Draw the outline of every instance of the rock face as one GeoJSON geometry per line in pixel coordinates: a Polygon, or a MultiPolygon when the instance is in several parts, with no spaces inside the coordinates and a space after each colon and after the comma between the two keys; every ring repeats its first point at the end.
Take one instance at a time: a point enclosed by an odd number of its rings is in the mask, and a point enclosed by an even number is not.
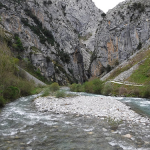
{"type": "Polygon", "coordinates": [[[38,71],[50,81],[56,81],[62,84],[65,84],[69,82],[82,82],[88,79],[88,71],[90,64],[90,59],[91,55],[94,50],[95,37],[95,33],[99,23],[102,19],[101,15],[102,11],[98,10],[92,1],[93,0],[27,0],[0,0],[0,11],[1,23],[6,30],[14,35],[17,33],[23,44],[24,50],[23,52],[17,52],[24,58],[28,58],[38,71]]]}
{"type": "Polygon", "coordinates": [[[125,60],[127,60],[132,54],[143,47],[146,43],[150,36],[150,2],[147,0],[142,1],[140,0],[128,0],[126,1],[121,3],[113,9],[108,12],[106,16],[102,14],[103,18],[103,21],[101,21],[97,30],[96,37],[95,50],[93,54],[93,57],[90,72],[91,70],[91,76],[99,76],[105,71],[110,71],[111,67],[114,67],[125,60]]]}
{"type": "Polygon", "coordinates": [[[92,0],[15,0],[1,0],[0,5],[0,9],[1,25],[9,32],[13,35],[17,33],[23,44],[24,51],[17,54],[24,58],[28,58],[38,71],[50,81],[55,81],[61,84],[76,82],[82,83],[89,78],[95,76],[97,77],[109,71],[120,63],[127,59],[135,52],[144,46],[149,38],[150,34],[150,4],[149,0],[128,0],[121,3],[105,15],[101,10],[97,9],[92,0]]]}

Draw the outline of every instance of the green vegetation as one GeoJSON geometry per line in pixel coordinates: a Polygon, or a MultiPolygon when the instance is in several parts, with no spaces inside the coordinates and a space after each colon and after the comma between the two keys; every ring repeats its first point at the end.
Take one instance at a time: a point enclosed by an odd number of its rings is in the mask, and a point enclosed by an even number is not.
{"type": "Polygon", "coordinates": [[[32,90],[34,89],[34,83],[27,81],[23,72],[16,67],[16,63],[18,62],[16,58],[13,58],[11,53],[4,38],[3,38],[5,33],[1,28],[0,30],[0,106],[4,106],[6,103],[14,100],[22,96],[30,95],[32,90]]]}
{"type": "Polygon", "coordinates": [[[82,84],[74,84],[70,85],[70,90],[76,92],[84,92],[98,94],[102,94],[108,96],[108,95],[115,96],[120,96],[131,97],[135,97],[150,98],[150,85],[140,86],[135,86],[120,84],[107,82],[105,83],[101,81],[98,79],[94,79],[94,80],[87,82],[81,85],[82,84]]]}
{"type": "Polygon", "coordinates": [[[0,9],[5,8],[8,10],[8,8],[5,4],[4,6],[0,1],[0,9]]]}
{"type": "Polygon", "coordinates": [[[42,94],[42,97],[45,97],[50,95],[50,90],[47,86],[47,88],[45,88],[42,94]]]}
{"type": "Polygon", "coordinates": [[[60,88],[58,83],[55,82],[51,84],[50,87],[49,87],[51,92],[55,92],[59,90],[60,88]]]}
{"type": "Polygon", "coordinates": [[[71,97],[75,97],[77,95],[73,94],[69,94],[62,90],[58,90],[57,92],[56,90],[55,97],[58,98],[62,98],[71,97]]]}
{"type": "Polygon", "coordinates": [[[63,62],[69,64],[70,62],[70,57],[68,53],[66,51],[65,53],[63,49],[62,49],[60,50],[59,50],[57,55],[58,55],[63,62]]]}
{"type": "Polygon", "coordinates": [[[128,80],[131,82],[142,84],[146,84],[149,83],[150,85],[150,55],[139,67],[135,72],[134,70],[134,72],[128,80]]]}
{"type": "Polygon", "coordinates": [[[143,50],[136,54],[133,58],[129,60],[127,65],[122,67],[120,67],[113,71],[110,76],[107,80],[106,82],[103,82],[98,79],[91,80],[81,85],[82,84],[75,84],[75,83],[71,85],[70,86],[71,91],[78,92],[85,92],[99,94],[116,96],[135,97],[150,98],[150,55],[150,49],[146,50],[143,50]],[[133,83],[133,85],[128,85],[113,83],[112,83],[108,81],[113,79],[121,73],[129,69],[136,64],[139,63],[140,61],[140,64],[139,69],[136,70],[127,81],[128,81],[133,83]],[[136,84],[141,84],[144,86],[134,86],[134,82],[136,84]]]}
{"type": "Polygon", "coordinates": [[[130,6],[126,7],[130,10],[129,11],[135,12],[136,11],[138,10],[139,14],[137,15],[136,16],[134,12],[131,17],[130,18],[130,22],[135,21],[139,19],[142,12],[143,13],[145,11],[145,7],[144,4],[140,3],[141,2],[137,3],[135,1],[135,4],[134,2],[132,6],[130,6]]]}
{"type": "Polygon", "coordinates": [[[150,85],[138,86],[124,85],[120,85],[115,83],[111,83],[112,87],[112,89],[110,93],[110,95],[118,96],[133,97],[139,97],[146,98],[150,98],[150,85]]]}
{"type": "Polygon", "coordinates": [[[57,99],[58,98],[63,98],[67,97],[66,93],[64,92],[66,91],[57,91],[55,95],[57,99]]]}
{"type": "MultiPolygon", "coordinates": [[[[53,61],[54,66],[55,70],[55,72],[59,74],[60,73],[62,72],[66,77],[67,82],[70,83],[76,82],[77,83],[78,82],[76,78],[75,78],[73,74],[71,75],[68,74],[61,64],[57,61],[53,61]]],[[[61,84],[61,83],[60,82],[60,84],[61,84]]]]}
{"type": "Polygon", "coordinates": [[[20,39],[18,35],[16,33],[14,36],[15,43],[13,44],[13,48],[16,50],[21,52],[24,51],[24,48],[20,39]]]}
{"type": "Polygon", "coordinates": [[[38,79],[47,84],[51,84],[51,82],[47,80],[43,75],[42,77],[40,70],[35,68],[28,59],[23,59],[19,58],[19,63],[18,61],[19,66],[25,70],[38,79]]]}
{"type": "Polygon", "coordinates": [[[132,66],[128,65],[124,67],[120,67],[118,68],[114,71],[113,71],[107,80],[109,80],[113,79],[121,73],[127,70],[132,66]]]}
{"type": "Polygon", "coordinates": [[[134,3],[133,4],[131,8],[135,10],[138,10],[140,12],[144,12],[145,11],[145,7],[144,4],[140,3],[141,2],[137,3],[136,2],[134,3]]]}
{"type": "Polygon", "coordinates": [[[118,68],[112,72],[110,76],[107,80],[111,80],[118,76],[119,74],[129,69],[136,64],[144,59],[148,56],[150,57],[150,48],[149,50],[145,51],[147,50],[140,51],[137,55],[136,53],[136,57],[135,55],[131,60],[128,61],[128,65],[121,67],[118,68]]]}
{"type": "Polygon", "coordinates": [[[31,10],[27,9],[24,10],[27,16],[31,17],[34,21],[36,25],[30,25],[28,19],[21,18],[22,23],[26,26],[30,28],[37,36],[39,36],[40,41],[42,44],[46,44],[46,42],[47,42],[53,46],[54,46],[55,41],[53,36],[51,32],[52,31],[50,31],[47,29],[42,27],[42,22],[40,22],[38,18],[33,14],[31,10]]]}
{"type": "Polygon", "coordinates": [[[64,91],[59,89],[61,88],[60,87],[58,83],[55,82],[45,88],[43,92],[42,97],[51,96],[56,96],[54,97],[59,98],[72,97],[76,95],[72,94],[68,94],[64,91]]]}
{"type": "Polygon", "coordinates": [[[102,94],[103,85],[104,85],[102,81],[98,79],[91,79],[90,81],[86,82],[85,83],[81,85],[82,84],[75,84],[75,83],[71,85],[70,86],[71,91],[78,92],[84,92],[98,94],[102,94]]]}
{"type": "Polygon", "coordinates": [[[45,88],[42,95],[44,97],[50,95],[54,96],[56,92],[60,89],[60,87],[58,83],[55,82],[45,88]]]}
{"type": "Polygon", "coordinates": [[[111,93],[113,89],[112,85],[110,84],[112,83],[106,82],[103,88],[102,94],[108,96],[110,93],[111,95],[111,93]]]}
{"type": "Polygon", "coordinates": [[[31,92],[32,95],[38,94],[43,91],[45,90],[46,86],[37,86],[39,87],[35,87],[31,92]]]}
{"type": "Polygon", "coordinates": [[[118,120],[115,118],[108,117],[106,120],[107,122],[110,126],[111,130],[117,130],[119,125],[122,124],[123,121],[122,120],[118,120]]]}

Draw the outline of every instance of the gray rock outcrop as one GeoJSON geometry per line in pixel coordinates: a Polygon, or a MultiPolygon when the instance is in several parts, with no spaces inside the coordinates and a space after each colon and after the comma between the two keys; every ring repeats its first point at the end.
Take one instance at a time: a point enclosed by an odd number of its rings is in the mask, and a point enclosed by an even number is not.
{"type": "Polygon", "coordinates": [[[91,55],[94,50],[95,37],[95,33],[98,26],[98,22],[103,19],[101,18],[102,11],[97,8],[91,0],[27,0],[0,0],[0,11],[1,23],[7,31],[13,34],[17,34],[21,40],[25,49],[24,52],[17,52],[24,58],[28,58],[38,71],[50,81],[56,81],[61,84],[65,84],[69,82],[82,82],[87,80],[89,65],[90,67],[90,59],[91,55]]]}
{"type": "Polygon", "coordinates": [[[11,35],[18,34],[23,44],[24,50],[23,52],[17,51],[18,55],[30,61],[38,72],[39,72],[50,81],[55,81],[61,84],[64,84],[76,82],[81,83],[94,76],[98,77],[104,75],[119,64],[126,60],[145,45],[147,46],[150,35],[150,4],[149,0],[127,0],[121,3],[107,13],[105,14],[95,6],[92,0],[15,0],[0,0],[0,15],[1,19],[0,23],[11,35]]]}
{"type": "Polygon", "coordinates": [[[101,21],[97,30],[96,37],[96,39],[94,55],[91,65],[91,76],[100,76],[103,72],[110,71],[111,68],[113,68],[119,64],[126,60],[137,51],[141,49],[146,43],[150,36],[150,2],[147,0],[142,1],[140,0],[126,0],[118,5],[107,13],[105,17],[105,15],[103,15],[103,21],[101,21]]]}

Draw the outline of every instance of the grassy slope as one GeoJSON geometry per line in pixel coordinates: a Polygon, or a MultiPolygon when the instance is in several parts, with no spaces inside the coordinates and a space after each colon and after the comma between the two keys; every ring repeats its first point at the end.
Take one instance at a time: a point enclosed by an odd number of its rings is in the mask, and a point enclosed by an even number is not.
{"type": "Polygon", "coordinates": [[[74,84],[70,86],[72,91],[81,92],[81,91],[85,92],[101,94],[105,95],[122,96],[135,97],[139,97],[150,98],[150,49],[147,50],[145,50],[141,51],[131,59],[129,61],[127,65],[121,68],[121,67],[114,71],[107,80],[112,80],[116,77],[121,73],[129,69],[133,66],[139,62],[141,62],[143,63],[141,63],[138,70],[135,71],[127,81],[136,83],[137,84],[143,84],[143,86],[139,86],[123,85],[114,83],[106,82],[107,83],[100,82],[98,86],[98,83],[96,79],[96,83],[95,86],[93,81],[90,81],[82,85],[78,84],[74,84]],[[96,92],[94,88],[98,88],[96,92]],[[144,59],[145,61],[142,62],[144,59]]]}
{"type": "Polygon", "coordinates": [[[141,84],[144,86],[140,87],[133,86],[121,85],[116,84],[114,83],[110,85],[114,88],[112,88],[111,93],[113,95],[125,96],[142,97],[149,98],[150,96],[150,49],[146,50],[141,51],[129,61],[129,64],[123,68],[119,69],[121,68],[118,69],[113,73],[111,75],[109,78],[109,79],[113,79],[122,72],[130,68],[134,65],[143,60],[144,60],[140,65],[138,69],[134,71],[132,75],[127,79],[127,81],[132,82],[136,84],[141,84]]]}
{"type": "Polygon", "coordinates": [[[150,83],[150,56],[148,56],[145,61],[141,64],[137,70],[135,71],[134,72],[128,80],[128,81],[136,83],[144,84],[145,85],[149,83],[150,83]]]}
{"type": "Polygon", "coordinates": [[[150,53],[150,49],[146,50],[143,50],[137,53],[133,58],[129,60],[127,65],[123,67],[120,67],[111,73],[111,74],[107,80],[111,80],[118,76],[119,74],[129,69],[139,62],[145,59],[146,57],[147,59],[147,57],[150,53]]]}
{"type": "Polygon", "coordinates": [[[4,106],[6,103],[16,99],[17,98],[21,96],[23,96],[30,95],[32,90],[34,89],[34,85],[32,82],[28,82],[25,77],[24,73],[20,71],[16,68],[16,62],[17,59],[13,57],[9,48],[7,44],[7,39],[5,33],[5,31],[0,28],[0,106],[4,106]]]}

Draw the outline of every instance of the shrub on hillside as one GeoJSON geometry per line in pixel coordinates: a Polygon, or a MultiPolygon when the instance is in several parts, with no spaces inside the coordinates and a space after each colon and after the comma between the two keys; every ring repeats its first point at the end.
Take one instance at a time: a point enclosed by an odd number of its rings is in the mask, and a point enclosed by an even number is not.
{"type": "Polygon", "coordinates": [[[150,98],[150,85],[149,85],[145,86],[145,87],[143,91],[142,97],[146,98],[150,98]]]}
{"type": "Polygon", "coordinates": [[[44,90],[42,94],[42,97],[48,96],[50,93],[50,92],[49,88],[48,88],[44,89],[44,90]]]}
{"type": "Polygon", "coordinates": [[[121,96],[125,96],[127,93],[127,89],[123,87],[120,87],[119,90],[119,95],[121,96]]]}
{"type": "Polygon", "coordinates": [[[70,85],[70,90],[74,92],[84,92],[85,91],[84,86],[84,85],[73,83],[75,84],[70,85]]]}
{"type": "Polygon", "coordinates": [[[18,88],[13,86],[9,86],[11,87],[6,88],[3,93],[3,96],[6,98],[11,100],[12,99],[16,99],[19,95],[20,92],[18,88]]]}
{"type": "Polygon", "coordinates": [[[82,84],[75,84],[75,83],[70,86],[70,90],[76,92],[85,92],[90,93],[101,94],[102,93],[103,83],[101,80],[96,78],[97,79],[93,79],[89,81],[84,83],[85,84],[80,85],[82,84]]]}
{"type": "Polygon", "coordinates": [[[130,90],[128,94],[129,96],[138,97],[140,96],[140,90],[135,88],[135,86],[133,90],[132,88],[131,92],[130,90]]]}
{"type": "Polygon", "coordinates": [[[15,42],[15,44],[13,45],[15,49],[19,51],[23,51],[24,49],[23,44],[22,46],[21,38],[20,40],[19,35],[15,34],[14,36],[15,42]]]}
{"type": "Polygon", "coordinates": [[[90,82],[85,82],[84,85],[85,92],[90,93],[94,93],[94,86],[92,82],[93,81],[88,81],[90,82]]]}
{"type": "Polygon", "coordinates": [[[103,82],[99,79],[94,79],[92,82],[94,87],[93,88],[94,93],[97,94],[101,94],[102,92],[103,86],[103,82]]]}
{"type": "Polygon", "coordinates": [[[93,79],[93,80],[86,82],[85,82],[84,86],[85,92],[90,93],[101,94],[102,93],[103,83],[100,79],[93,79]]]}
{"type": "MultiPolygon", "coordinates": [[[[34,84],[31,82],[27,81],[27,80],[24,75],[20,75],[20,74],[17,68],[16,67],[16,63],[17,63],[16,59],[13,58],[9,49],[5,41],[5,39],[1,38],[0,39],[0,106],[2,106],[7,102],[14,100],[22,96],[30,95],[33,88],[34,88],[34,84]]],[[[0,37],[3,37],[5,33],[6,32],[0,31],[0,37]]],[[[2,30],[1,28],[0,30],[2,30]]]]}
{"type": "Polygon", "coordinates": [[[76,85],[78,84],[75,83],[73,84],[72,84],[69,86],[71,91],[76,92],[76,85]]]}
{"type": "Polygon", "coordinates": [[[106,83],[104,86],[103,91],[102,93],[104,93],[102,94],[108,96],[112,91],[112,87],[111,83],[106,83]]]}
{"type": "Polygon", "coordinates": [[[4,106],[5,105],[6,101],[3,96],[0,96],[0,107],[4,106]]]}
{"type": "Polygon", "coordinates": [[[57,91],[55,95],[57,99],[58,98],[65,98],[67,96],[65,92],[63,91],[57,91]]]}
{"type": "Polygon", "coordinates": [[[50,87],[49,87],[51,92],[54,92],[60,89],[59,84],[55,82],[51,84],[50,87]]]}

